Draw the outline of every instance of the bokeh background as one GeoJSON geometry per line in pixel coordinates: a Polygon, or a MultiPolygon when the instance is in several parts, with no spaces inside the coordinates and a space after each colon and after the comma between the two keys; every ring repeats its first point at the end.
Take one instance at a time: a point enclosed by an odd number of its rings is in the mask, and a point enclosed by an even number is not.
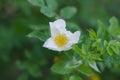
{"type": "MultiPolygon", "coordinates": [[[[44,30],[49,29],[49,22],[56,20],[53,17],[49,18],[40,11],[40,7],[36,6],[34,6],[26,0],[0,0],[0,80],[67,80],[62,78],[64,77],[64,76],[53,73],[50,69],[51,66],[59,60],[64,54],[59,55],[57,52],[51,51],[42,47],[43,43],[42,38],[43,40],[45,36],[46,31],[44,30]],[[41,40],[35,38],[29,38],[27,35],[34,30],[40,30],[40,33],[44,35],[40,37],[41,40]]],[[[83,32],[86,32],[88,28],[96,29],[97,27],[96,28],[97,21],[98,19],[102,21],[106,24],[108,24],[109,17],[116,16],[119,21],[120,19],[120,0],[56,0],[57,4],[58,8],[57,6],[56,14],[60,14],[60,10],[65,7],[67,6],[71,6],[75,7],[77,11],[75,15],[71,18],[66,18],[66,20],[70,22],[69,25],[71,27],[76,26],[80,28],[83,32]]],[[[118,68],[108,68],[106,67],[104,71],[102,73],[91,76],[86,78],[86,80],[120,80],[120,67],[118,68]]],[[[49,3],[54,4],[52,1],[49,3]]],[[[46,36],[50,36],[48,35],[46,35],[46,36]]]]}

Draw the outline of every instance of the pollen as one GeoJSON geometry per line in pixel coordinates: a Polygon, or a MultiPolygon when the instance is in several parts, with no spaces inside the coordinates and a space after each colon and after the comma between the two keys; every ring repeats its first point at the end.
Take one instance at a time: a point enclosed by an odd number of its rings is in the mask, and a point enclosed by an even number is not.
{"type": "Polygon", "coordinates": [[[67,36],[63,34],[59,34],[61,35],[56,36],[54,39],[55,42],[58,47],[61,47],[67,44],[68,40],[67,36]]]}

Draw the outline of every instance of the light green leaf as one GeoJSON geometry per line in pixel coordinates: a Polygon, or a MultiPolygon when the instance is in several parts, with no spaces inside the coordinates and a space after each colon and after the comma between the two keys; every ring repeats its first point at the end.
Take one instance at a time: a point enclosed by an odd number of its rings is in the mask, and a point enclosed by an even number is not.
{"type": "Polygon", "coordinates": [[[72,6],[69,6],[64,8],[60,11],[60,15],[62,18],[69,19],[75,15],[77,11],[77,9],[76,8],[72,6]]]}
{"type": "Polygon", "coordinates": [[[82,61],[78,61],[74,60],[76,61],[72,60],[74,61],[70,61],[66,63],[66,68],[73,69],[79,67],[82,63],[82,61]]]}
{"type": "Polygon", "coordinates": [[[109,20],[111,29],[112,27],[117,28],[119,27],[119,25],[118,21],[116,17],[113,17],[109,20]]]}
{"type": "Polygon", "coordinates": [[[90,63],[89,61],[89,66],[93,69],[98,72],[100,72],[100,71],[97,66],[95,61],[91,61],[90,63]]]}
{"type": "Polygon", "coordinates": [[[75,45],[71,48],[82,57],[84,58],[85,56],[82,52],[80,48],[76,45],[75,45]]]}
{"type": "Polygon", "coordinates": [[[85,44],[82,44],[82,52],[83,54],[87,54],[89,49],[89,46],[85,44]]]}
{"type": "Polygon", "coordinates": [[[64,75],[65,74],[69,74],[71,71],[72,70],[66,67],[66,63],[62,61],[55,63],[51,68],[52,71],[56,73],[64,75]]]}
{"type": "Polygon", "coordinates": [[[89,29],[91,30],[88,30],[90,38],[92,39],[90,40],[94,40],[97,39],[97,35],[95,31],[93,29],[89,29]]]}
{"type": "Polygon", "coordinates": [[[43,7],[45,6],[45,4],[44,0],[28,0],[28,3],[29,1],[32,5],[36,6],[43,7]]]}
{"type": "Polygon", "coordinates": [[[79,76],[73,75],[71,76],[70,76],[69,80],[84,80],[79,76]]]}
{"type": "Polygon", "coordinates": [[[92,46],[94,47],[98,47],[100,45],[101,39],[98,39],[94,42],[93,42],[92,46]]]}
{"type": "Polygon", "coordinates": [[[108,43],[105,39],[104,42],[104,46],[107,47],[108,43]]]}
{"type": "Polygon", "coordinates": [[[52,18],[53,16],[54,18],[56,14],[55,13],[52,9],[51,11],[51,8],[44,6],[46,7],[42,7],[40,11],[42,12],[40,13],[42,13],[46,16],[52,18]]]}
{"type": "Polygon", "coordinates": [[[120,34],[120,30],[119,23],[116,17],[112,17],[109,21],[110,25],[108,31],[109,29],[109,33],[112,35],[119,35],[120,34]]]}

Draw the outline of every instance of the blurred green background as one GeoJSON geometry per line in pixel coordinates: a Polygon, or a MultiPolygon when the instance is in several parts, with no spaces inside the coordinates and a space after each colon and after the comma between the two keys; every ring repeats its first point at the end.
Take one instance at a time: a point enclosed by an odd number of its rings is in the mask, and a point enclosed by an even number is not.
{"type": "MultiPolygon", "coordinates": [[[[54,17],[53,13],[46,12],[49,10],[43,11],[46,9],[40,9],[42,8],[38,6],[34,6],[26,0],[0,0],[0,80],[63,80],[63,76],[53,73],[50,69],[50,68],[60,57],[64,55],[64,54],[60,55],[56,53],[58,52],[51,51],[42,47],[43,43],[42,38],[44,41],[45,33],[46,33],[45,30],[49,31],[49,22],[59,18],[59,16],[54,18],[54,17]],[[41,34],[44,34],[44,35],[40,37],[41,41],[39,39],[33,38],[28,38],[27,35],[34,30],[39,30],[41,34]],[[50,18],[47,17],[49,16],[50,18]]],[[[97,29],[96,25],[97,23],[98,18],[106,24],[108,24],[109,17],[116,16],[119,21],[120,19],[120,0],[56,0],[56,3],[52,2],[55,0],[49,0],[49,4],[50,4],[54,6],[52,7],[57,6],[57,8],[55,12],[57,15],[60,15],[62,12],[61,9],[68,6],[72,6],[73,8],[73,12],[75,12],[75,16],[74,14],[71,19],[63,14],[62,15],[62,17],[66,19],[69,24],[67,25],[72,27],[71,28],[74,26],[78,26],[75,30],[79,27],[83,32],[85,32],[90,28],[97,29]],[[58,3],[55,6],[54,4],[58,3]]],[[[113,68],[115,69],[109,68],[105,68],[105,70],[100,74],[86,78],[86,80],[120,80],[120,67],[118,68],[113,68]]],[[[50,35],[45,35],[47,36],[49,36],[50,35]]]]}

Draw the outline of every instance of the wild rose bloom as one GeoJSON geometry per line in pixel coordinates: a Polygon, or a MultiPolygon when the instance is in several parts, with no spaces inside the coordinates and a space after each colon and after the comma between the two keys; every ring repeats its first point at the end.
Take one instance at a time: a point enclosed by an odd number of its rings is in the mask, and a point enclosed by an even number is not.
{"type": "Polygon", "coordinates": [[[59,19],[53,22],[49,22],[50,25],[51,37],[47,40],[46,41],[43,46],[43,47],[56,51],[63,51],[70,50],[72,47],[72,45],[78,43],[80,35],[80,31],[77,31],[73,33],[69,31],[67,31],[65,27],[66,27],[66,24],[64,20],[63,19],[59,19]]]}

